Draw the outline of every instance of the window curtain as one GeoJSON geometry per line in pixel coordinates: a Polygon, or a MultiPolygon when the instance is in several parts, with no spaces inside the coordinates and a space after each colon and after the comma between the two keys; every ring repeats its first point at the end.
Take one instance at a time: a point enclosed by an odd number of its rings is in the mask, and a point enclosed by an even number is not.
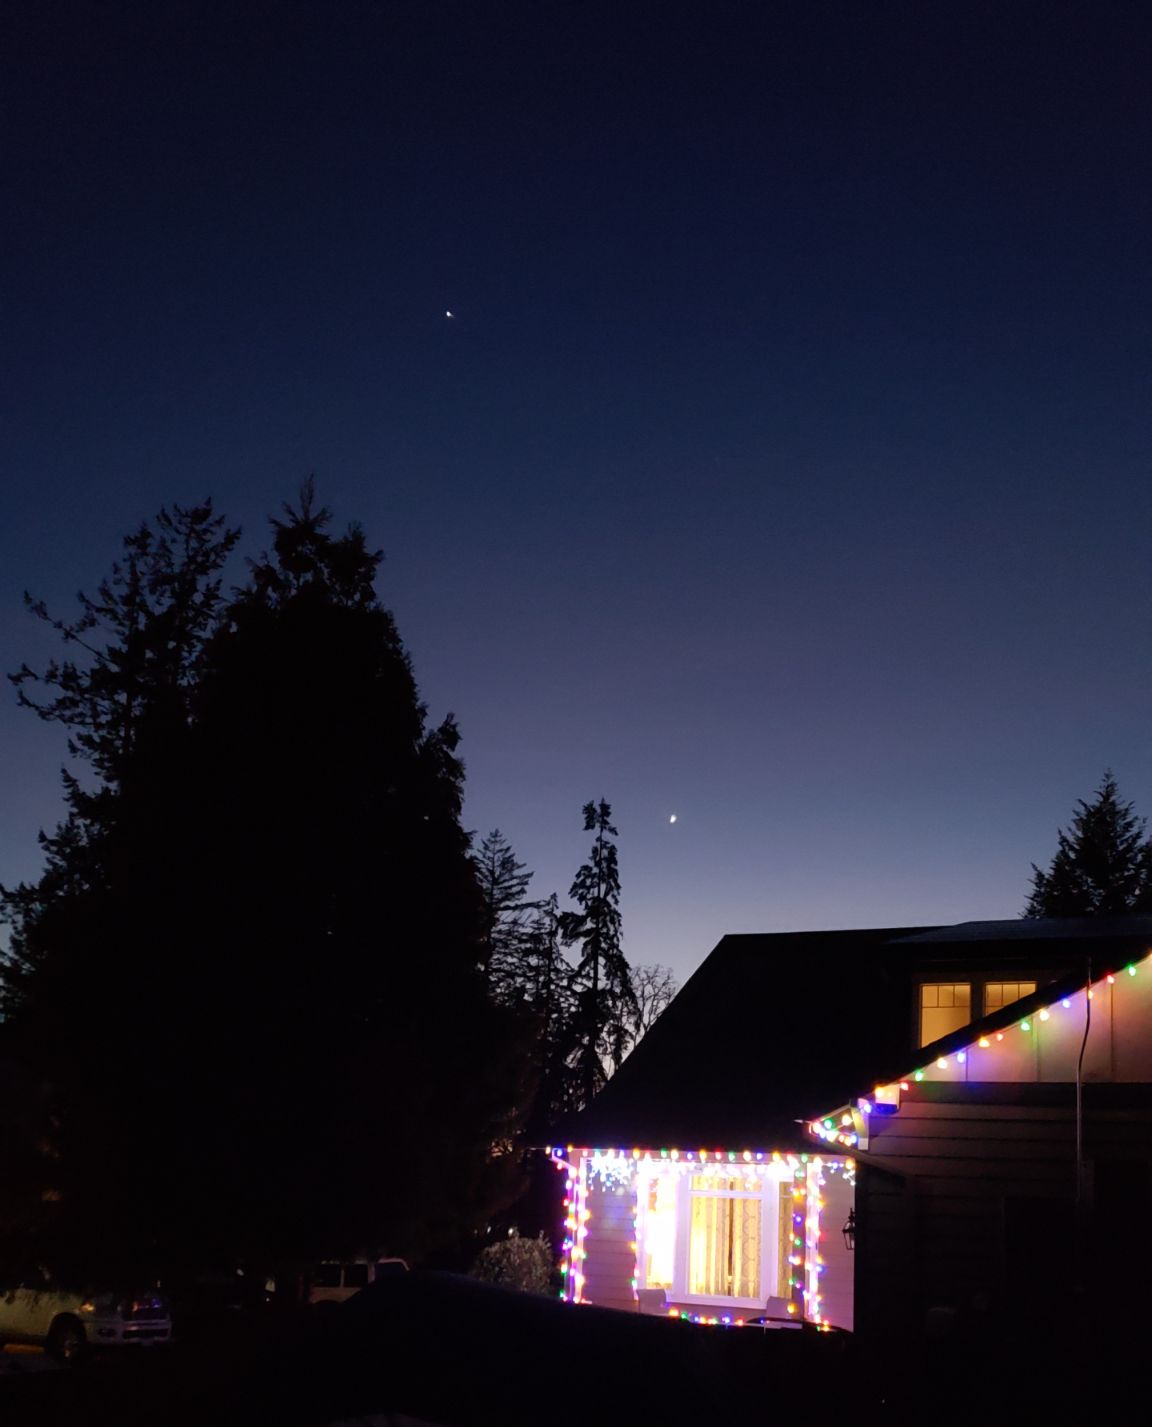
{"type": "Polygon", "coordinates": [[[739,1198],[713,1194],[692,1194],[688,1290],[691,1295],[758,1299],[761,1295],[760,1280],[762,1215],[760,1198],[739,1198]]]}

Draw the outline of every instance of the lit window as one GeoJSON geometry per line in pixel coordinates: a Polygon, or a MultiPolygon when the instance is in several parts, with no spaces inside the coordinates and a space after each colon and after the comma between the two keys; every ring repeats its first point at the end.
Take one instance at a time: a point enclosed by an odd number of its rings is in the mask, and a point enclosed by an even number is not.
{"type": "Polygon", "coordinates": [[[688,1291],[691,1296],[722,1298],[757,1299],[761,1298],[761,1262],[763,1254],[763,1198],[759,1181],[736,1176],[720,1180],[701,1175],[692,1177],[691,1196],[691,1220],[688,1271],[688,1291]]]}
{"type": "Polygon", "coordinates": [[[1033,994],[1036,989],[1035,981],[986,983],[984,990],[984,1014],[988,1015],[1022,998],[1033,994]]]}
{"type": "Polygon", "coordinates": [[[648,1181],[643,1211],[643,1274],[645,1287],[671,1289],[673,1285],[677,1225],[676,1180],[668,1176],[656,1176],[648,1181]]]}
{"type": "Polygon", "coordinates": [[[668,1300],[762,1307],[769,1296],[787,1296],[793,1205],[791,1195],[780,1186],[792,1176],[786,1165],[751,1168],[695,1165],[678,1174],[673,1167],[655,1167],[640,1176],[637,1204],[637,1288],[666,1290],[668,1300]]]}
{"type": "Polygon", "coordinates": [[[920,1045],[927,1045],[959,1029],[971,1021],[971,983],[927,983],[920,987],[920,1045]]]}

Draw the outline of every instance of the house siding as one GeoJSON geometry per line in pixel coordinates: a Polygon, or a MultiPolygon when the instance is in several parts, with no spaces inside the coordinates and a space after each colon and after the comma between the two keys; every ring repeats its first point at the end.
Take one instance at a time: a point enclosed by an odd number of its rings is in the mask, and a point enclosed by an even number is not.
{"type": "Polygon", "coordinates": [[[847,1249],[842,1230],[855,1201],[855,1190],[841,1174],[826,1174],[822,1193],[824,1207],[821,1218],[821,1255],[824,1261],[824,1272],[821,1276],[822,1318],[835,1326],[851,1331],[854,1326],[854,1270],[855,1254],[847,1249]]]}
{"type": "Polygon", "coordinates": [[[587,1206],[590,1212],[583,1270],[585,1278],[583,1297],[585,1302],[607,1307],[634,1311],[637,1305],[631,1282],[635,1271],[635,1192],[629,1187],[607,1184],[595,1180],[589,1185],[587,1206]]]}
{"type": "MultiPolygon", "coordinates": [[[[1013,1314],[1049,1314],[1062,1301],[1070,1301],[1078,1271],[1073,1259],[1073,1214],[1077,1187],[1075,1117],[1071,1086],[1066,1088],[1065,1105],[1028,1103],[1035,1086],[1015,1086],[1007,1103],[999,1086],[985,1095],[975,1086],[936,1086],[906,1093],[897,1116],[872,1119],[867,1164],[861,1167],[858,1206],[861,1294],[857,1319],[862,1327],[908,1312],[923,1323],[934,1313],[954,1314],[978,1306],[1013,1314]]],[[[1152,1153],[1152,1107],[1146,1104],[1096,1105],[1087,1087],[1083,1130],[1089,1192],[1094,1164],[1125,1167],[1134,1181],[1147,1183],[1152,1153]]]]}
{"type": "Polygon", "coordinates": [[[882,1339],[899,1336],[901,1324],[906,1324],[908,1305],[912,1300],[915,1280],[912,1265],[913,1250],[911,1241],[912,1197],[910,1182],[874,1163],[857,1165],[854,1329],[859,1335],[882,1339]]]}
{"type": "MultiPolygon", "coordinates": [[[[627,1311],[642,1310],[633,1286],[636,1264],[635,1192],[630,1183],[593,1176],[588,1185],[586,1205],[589,1215],[584,1245],[582,1302],[627,1311]]],[[[854,1201],[854,1188],[840,1172],[828,1172],[824,1178],[821,1253],[826,1269],[821,1277],[822,1317],[837,1327],[851,1329],[853,1321],[853,1255],[846,1250],[841,1229],[854,1201]]],[[[773,1280],[765,1286],[757,1307],[737,1306],[725,1299],[681,1301],[670,1292],[662,1303],[656,1294],[643,1311],[665,1313],[680,1310],[691,1316],[746,1318],[762,1313],[783,1316],[788,1313],[790,1295],[799,1306],[801,1299],[788,1288],[789,1275],[797,1271],[788,1268],[793,1212],[797,1209],[786,1183],[781,1186],[779,1263],[773,1280]]]]}

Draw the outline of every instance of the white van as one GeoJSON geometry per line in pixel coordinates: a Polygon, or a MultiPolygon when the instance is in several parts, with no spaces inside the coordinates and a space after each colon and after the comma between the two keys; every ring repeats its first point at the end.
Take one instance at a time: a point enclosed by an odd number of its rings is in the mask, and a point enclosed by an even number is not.
{"type": "Polygon", "coordinates": [[[405,1260],[393,1257],[374,1261],[365,1259],[323,1261],[314,1265],[310,1274],[308,1302],[313,1305],[342,1303],[379,1277],[407,1271],[408,1266],[405,1260]]]}

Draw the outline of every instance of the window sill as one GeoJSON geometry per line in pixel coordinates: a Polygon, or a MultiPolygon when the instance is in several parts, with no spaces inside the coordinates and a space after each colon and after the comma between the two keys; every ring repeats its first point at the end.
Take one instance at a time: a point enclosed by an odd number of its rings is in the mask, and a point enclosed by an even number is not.
{"type": "Polygon", "coordinates": [[[766,1311],[763,1298],[728,1297],[721,1295],[702,1295],[680,1294],[670,1292],[668,1298],[669,1304],[704,1305],[714,1305],[731,1308],[760,1309],[766,1311]]]}

